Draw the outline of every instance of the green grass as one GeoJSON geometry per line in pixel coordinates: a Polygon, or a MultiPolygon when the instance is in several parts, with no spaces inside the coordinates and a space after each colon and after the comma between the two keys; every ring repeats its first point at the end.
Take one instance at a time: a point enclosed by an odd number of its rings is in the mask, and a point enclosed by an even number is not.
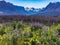
{"type": "Polygon", "coordinates": [[[59,30],[60,32],[60,24],[56,25],[53,25],[49,27],[49,25],[47,30],[45,29],[46,30],[41,29],[45,26],[41,27],[42,26],[33,26],[27,25],[23,23],[17,22],[13,22],[13,23],[0,26],[0,45],[60,45],[60,37],[59,32],[60,34],[59,30]]]}

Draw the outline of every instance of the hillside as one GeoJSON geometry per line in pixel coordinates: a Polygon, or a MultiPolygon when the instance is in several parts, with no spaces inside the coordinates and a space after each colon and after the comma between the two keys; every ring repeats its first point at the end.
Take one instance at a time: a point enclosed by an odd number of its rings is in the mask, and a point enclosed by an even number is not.
{"type": "Polygon", "coordinates": [[[39,15],[51,16],[56,16],[60,15],[60,2],[55,2],[53,3],[49,3],[40,13],[39,11],[39,15]]]}

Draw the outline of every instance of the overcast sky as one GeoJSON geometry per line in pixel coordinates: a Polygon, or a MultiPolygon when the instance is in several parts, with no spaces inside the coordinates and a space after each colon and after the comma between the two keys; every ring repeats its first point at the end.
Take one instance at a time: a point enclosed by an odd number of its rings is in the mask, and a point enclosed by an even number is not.
{"type": "Polygon", "coordinates": [[[27,7],[31,7],[40,8],[46,7],[50,2],[60,2],[60,0],[4,0],[6,1],[14,4],[15,5],[27,7]]]}

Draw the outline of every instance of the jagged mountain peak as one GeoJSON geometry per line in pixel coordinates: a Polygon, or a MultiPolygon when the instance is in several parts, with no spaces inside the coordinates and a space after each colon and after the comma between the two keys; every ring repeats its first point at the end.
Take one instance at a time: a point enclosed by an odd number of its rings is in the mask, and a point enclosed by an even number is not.
{"type": "Polygon", "coordinates": [[[40,12],[40,15],[45,15],[52,16],[56,16],[60,15],[60,2],[51,2],[42,10],[44,11],[40,12]]]}
{"type": "Polygon", "coordinates": [[[60,15],[60,2],[50,2],[45,8],[44,7],[42,11],[39,7],[39,9],[33,8],[25,8],[21,6],[17,6],[12,4],[12,3],[7,2],[4,0],[2,1],[0,0],[0,14],[5,14],[9,15],[13,14],[11,15],[15,14],[15,15],[19,14],[20,15],[21,14],[26,15],[37,14],[38,13],[40,15],[49,15],[47,16],[54,15],[60,15]]]}
{"type": "Polygon", "coordinates": [[[54,3],[55,2],[50,2],[45,9],[49,9],[49,10],[53,9],[60,8],[60,2],[56,2],[54,3]]]}
{"type": "Polygon", "coordinates": [[[26,12],[24,8],[25,7],[20,6],[12,5],[14,4],[4,1],[0,1],[0,12],[2,12],[4,13],[0,13],[0,14],[5,15],[3,14],[8,15],[10,15],[13,14],[11,15],[16,14],[26,14],[26,12]]]}
{"type": "Polygon", "coordinates": [[[34,8],[28,8],[27,10],[22,6],[18,6],[13,4],[9,2],[7,2],[4,0],[5,1],[0,1],[0,12],[4,12],[2,13],[0,13],[1,14],[11,15],[12,13],[12,15],[15,14],[16,15],[18,14],[21,15],[19,14],[26,15],[36,14],[36,12],[34,8]],[[28,10],[30,11],[27,11],[28,10]]]}

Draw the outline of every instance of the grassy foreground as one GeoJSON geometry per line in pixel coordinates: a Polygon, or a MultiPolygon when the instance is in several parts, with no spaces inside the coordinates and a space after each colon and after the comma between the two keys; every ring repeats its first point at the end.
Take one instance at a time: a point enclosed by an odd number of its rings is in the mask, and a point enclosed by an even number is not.
{"type": "Polygon", "coordinates": [[[47,29],[43,27],[45,26],[33,25],[29,25],[19,22],[13,22],[13,23],[2,25],[0,27],[0,45],[60,45],[60,24],[49,26],[48,25],[47,29]]]}

